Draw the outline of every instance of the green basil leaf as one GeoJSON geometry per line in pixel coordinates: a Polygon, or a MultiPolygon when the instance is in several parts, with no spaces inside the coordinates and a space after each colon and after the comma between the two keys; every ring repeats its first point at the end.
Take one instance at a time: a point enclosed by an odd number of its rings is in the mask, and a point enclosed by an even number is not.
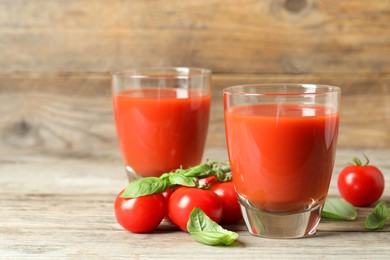
{"type": "Polygon", "coordinates": [[[163,174],[159,177],[159,178],[164,181],[168,181],[169,179],[170,173],[165,173],[163,174]]]}
{"type": "Polygon", "coordinates": [[[196,186],[196,182],[193,179],[193,178],[185,176],[181,174],[175,173],[171,173],[169,176],[169,183],[172,185],[178,185],[190,187],[194,187],[196,186]]]}
{"type": "Polygon", "coordinates": [[[357,215],[357,213],[355,207],[347,202],[341,199],[329,198],[327,198],[324,206],[322,212],[322,217],[331,219],[344,220],[352,220],[356,219],[357,215]]]}
{"type": "Polygon", "coordinates": [[[208,217],[200,208],[194,208],[191,213],[187,225],[187,229],[194,239],[201,243],[208,245],[230,245],[238,238],[238,234],[234,232],[225,229],[220,226],[215,222],[208,217]]]}
{"type": "Polygon", "coordinates": [[[371,213],[366,217],[365,222],[365,228],[370,230],[374,230],[381,229],[385,224],[389,217],[389,210],[387,205],[384,201],[380,201],[375,207],[371,213]]]}
{"type": "Polygon", "coordinates": [[[168,182],[156,177],[149,177],[145,178],[142,178],[131,181],[121,196],[123,198],[134,198],[147,195],[164,192],[167,188],[168,186],[168,182]]]}
{"type": "Polygon", "coordinates": [[[209,175],[211,171],[211,166],[207,164],[201,164],[196,166],[195,166],[188,169],[183,172],[184,175],[188,177],[194,177],[199,178],[209,176],[209,175]]]}

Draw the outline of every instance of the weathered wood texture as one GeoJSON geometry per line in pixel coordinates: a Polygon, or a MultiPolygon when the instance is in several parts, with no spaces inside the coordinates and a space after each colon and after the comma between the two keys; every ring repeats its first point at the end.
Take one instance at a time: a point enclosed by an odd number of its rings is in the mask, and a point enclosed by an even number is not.
{"type": "Polygon", "coordinates": [[[66,154],[74,156],[118,156],[111,108],[109,71],[130,67],[173,66],[207,67],[214,71],[213,108],[207,147],[225,147],[221,96],[221,88],[235,84],[287,82],[333,84],[343,88],[342,112],[339,147],[375,148],[390,147],[390,0],[376,1],[353,0],[349,1],[291,0],[247,0],[243,1],[223,0],[131,0],[86,0],[53,1],[2,0],[0,7],[0,154],[15,150],[66,154]]]}
{"type": "MultiPolygon", "coordinates": [[[[11,154],[0,158],[0,222],[0,259],[83,259],[87,258],[102,259],[280,259],[390,259],[390,221],[385,225],[384,229],[376,232],[369,232],[364,229],[363,222],[366,215],[370,212],[371,208],[358,208],[358,219],[352,222],[327,220],[321,221],[317,235],[311,238],[294,240],[278,239],[261,239],[250,235],[242,222],[226,228],[239,232],[240,237],[232,247],[210,247],[195,242],[191,236],[164,222],[154,234],[133,234],[122,229],[116,222],[113,211],[113,203],[116,193],[126,186],[127,180],[119,159],[70,158],[65,159],[61,157],[34,155],[16,157],[11,154]]],[[[380,167],[385,175],[386,186],[383,198],[390,205],[390,162],[388,158],[390,150],[373,150],[368,152],[374,163],[380,167]]],[[[358,150],[338,150],[334,175],[332,179],[330,192],[331,196],[338,196],[336,182],[338,172],[358,150]]],[[[222,160],[227,158],[225,149],[210,149],[206,152],[208,157],[222,160]]]]}
{"type": "MultiPolygon", "coordinates": [[[[117,146],[110,94],[110,81],[108,73],[101,74],[97,73],[56,73],[52,74],[42,73],[15,73],[0,77],[0,152],[7,153],[11,151],[31,151],[47,153],[58,153],[70,156],[118,156],[117,146]]],[[[213,76],[213,97],[212,110],[207,147],[225,147],[225,139],[223,116],[222,87],[238,84],[260,82],[304,82],[319,83],[323,82],[342,86],[343,93],[340,131],[339,136],[339,147],[374,148],[390,147],[390,76],[378,74],[364,74],[356,74],[354,78],[338,76],[333,78],[322,75],[231,75],[218,74],[213,76]]]]}
{"type": "Polygon", "coordinates": [[[351,73],[362,72],[389,73],[390,63],[387,55],[390,51],[390,0],[377,1],[353,0],[349,1],[293,0],[247,0],[243,1],[229,0],[134,0],[130,1],[116,0],[54,0],[50,1],[2,0],[0,4],[0,47],[2,51],[0,62],[0,71],[98,71],[103,72],[126,67],[178,65],[207,67],[218,73],[351,73]]]}

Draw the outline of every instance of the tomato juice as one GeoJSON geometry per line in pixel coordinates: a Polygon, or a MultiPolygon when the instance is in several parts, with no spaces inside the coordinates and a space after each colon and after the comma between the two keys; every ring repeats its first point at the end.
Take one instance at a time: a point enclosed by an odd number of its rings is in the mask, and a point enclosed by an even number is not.
{"type": "Polygon", "coordinates": [[[199,164],[202,159],[208,127],[210,103],[210,96],[200,91],[174,88],[144,89],[128,90],[113,94],[114,113],[118,138],[125,164],[130,167],[138,174],[144,177],[153,176],[159,176],[163,173],[182,167],[186,168],[199,164]]]}
{"type": "Polygon", "coordinates": [[[242,200],[254,207],[266,211],[280,213],[287,213],[300,212],[323,203],[326,198],[333,169],[337,138],[339,118],[339,114],[329,107],[309,105],[287,104],[256,104],[258,105],[237,106],[225,111],[226,136],[227,140],[229,157],[236,190],[242,200]]]}

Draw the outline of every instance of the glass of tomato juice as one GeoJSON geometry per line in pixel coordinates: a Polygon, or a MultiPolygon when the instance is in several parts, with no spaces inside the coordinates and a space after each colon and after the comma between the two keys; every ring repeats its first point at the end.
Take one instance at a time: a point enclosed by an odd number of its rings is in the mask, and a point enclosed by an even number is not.
{"type": "Polygon", "coordinates": [[[296,238],[309,236],[315,234],[328,191],[334,164],[339,122],[339,107],[341,91],[339,87],[308,84],[256,84],[229,87],[224,89],[224,110],[226,135],[228,154],[237,195],[248,230],[253,235],[272,238],[296,238]]]}
{"type": "Polygon", "coordinates": [[[178,168],[187,168],[199,164],[203,156],[208,128],[211,97],[211,70],[199,68],[179,68],[156,68],[134,69],[116,72],[112,74],[112,99],[118,140],[129,181],[142,177],[158,176],[178,168]]]}

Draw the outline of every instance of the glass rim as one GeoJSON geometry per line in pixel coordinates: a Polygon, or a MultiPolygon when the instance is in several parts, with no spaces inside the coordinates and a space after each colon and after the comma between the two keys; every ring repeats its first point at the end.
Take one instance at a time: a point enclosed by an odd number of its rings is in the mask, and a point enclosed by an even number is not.
{"type": "Polygon", "coordinates": [[[146,79],[151,78],[149,79],[162,78],[189,78],[201,76],[208,76],[213,72],[209,69],[197,67],[141,67],[139,68],[134,68],[119,70],[111,72],[111,77],[133,78],[146,79]]]}
{"type": "Polygon", "coordinates": [[[341,88],[336,86],[319,84],[301,83],[260,83],[258,84],[245,84],[227,87],[223,89],[224,95],[232,95],[255,96],[291,96],[314,95],[321,95],[341,92],[341,88]],[[291,90],[295,89],[295,91],[287,91],[287,89],[291,90]],[[285,89],[284,91],[280,91],[281,89],[285,89]],[[296,91],[300,89],[303,91],[296,91]],[[275,90],[269,90],[273,88],[275,90]],[[255,90],[252,89],[255,88],[255,90]]]}

